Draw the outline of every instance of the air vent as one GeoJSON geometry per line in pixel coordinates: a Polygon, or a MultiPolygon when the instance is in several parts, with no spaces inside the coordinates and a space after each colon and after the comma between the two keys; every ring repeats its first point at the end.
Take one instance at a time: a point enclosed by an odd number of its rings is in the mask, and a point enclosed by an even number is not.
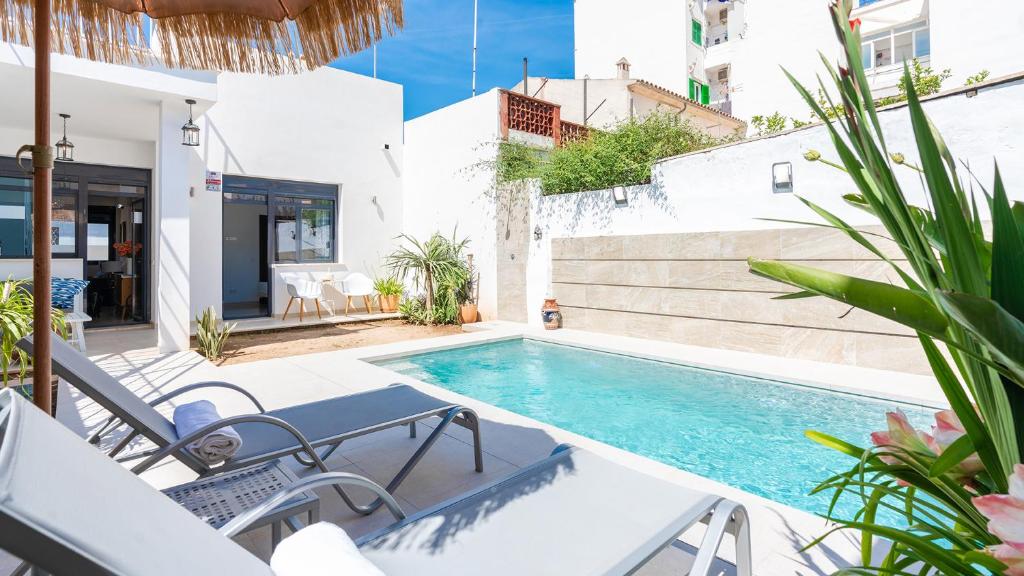
{"type": "Polygon", "coordinates": [[[719,69],[717,74],[717,78],[719,82],[727,82],[729,77],[729,72],[728,68],[722,67],[724,68],[719,69]]]}

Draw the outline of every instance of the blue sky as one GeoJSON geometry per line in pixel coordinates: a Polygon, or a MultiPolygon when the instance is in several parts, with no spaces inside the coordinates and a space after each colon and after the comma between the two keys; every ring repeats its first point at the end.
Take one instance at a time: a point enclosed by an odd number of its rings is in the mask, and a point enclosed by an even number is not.
{"type": "MultiPolygon", "coordinates": [[[[405,0],[405,28],[393,37],[384,40],[378,47],[378,78],[403,84],[405,91],[405,118],[413,118],[471,96],[473,0],[405,0]]],[[[477,86],[478,94],[495,87],[511,87],[522,78],[522,57],[529,57],[530,76],[573,77],[573,0],[479,0],[478,67],[477,86]]],[[[333,66],[365,75],[372,75],[372,49],[334,62],[333,66]]]]}

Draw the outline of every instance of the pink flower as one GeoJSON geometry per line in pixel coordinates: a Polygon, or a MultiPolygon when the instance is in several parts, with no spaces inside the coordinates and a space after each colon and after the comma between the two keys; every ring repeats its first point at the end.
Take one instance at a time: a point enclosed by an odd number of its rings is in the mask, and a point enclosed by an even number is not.
{"type": "MultiPolygon", "coordinates": [[[[871,434],[871,440],[877,446],[895,447],[909,452],[913,452],[936,455],[932,448],[934,441],[930,435],[918,431],[910,424],[906,416],[900,409],[885,413],[889,431],[876,432],[871,434]]],[[[881,459],[888,464],[895,464],[899,462],[895,457],[882,455],[881,459]]]]}
{"type": "Polygon", "coordinates": [[[979,511],[991,520],[988,524],[989,532],[1020,551],[1024,553],[1024,465],[1017,463],[1014,467],[1014,472],[1009,478],[1009,494],[998,494],[982,496],[973,498],[972,502],[979,511]]]}
{"type": "Polygon", "coordinates": [[[1010,568],[1004,573],[1010,576],[1024,576],[1024,464],[1015,464],[1013,473],[1009,478],[1009,487],[1008,494],[998,494],[976,497],[971,500],[976,508],[990,520],[987,526],[990,533],[1000,538],[1004,544],[988,548],[991,554],[1010,568]]]}
{"type": "MultiPolygon", "coordinates": [[[[935,414],[936,425],[932,429],[932,434],[936,447],[935,452],[939,454],[961,437],[966,435],[966,431],[955,412],[951,410],[944,410],[935,414]]],[[[964,480],[971,479],[985,469],[977,453],[973,453],[956,466],[951,472],[958,478],[964,480]]]]}
{"type": "Polygon", "coordinates": [[[1004,545],[993,546],[987,549],[989,553],[1002,563],[1007,565],[1007,569],[1003,574],[1006,576],[1024,576],[1024,552],[1023,552],[1012,546],[1004,544],[1004,545]]]}
{"type": "MultiPolygon", "coordinates": [[[[905,414],[899,410],[887,413],[888,431],[871,433],[872,442],[877,446],[895,447],[907,451],[937,457],[955,441],[967,433],[955,413],[951,410],[941,411],[935,414],[936,425],[932,427],[932,435],[917,430],[910,424],[905,414]]],[[[948,472],[957,481],[966,484],[985,468],[975,452],[948,472]]],[[[891,455],[879,455],[881,460],[887,464],[899,464],[899,460],[891,455]]]]}

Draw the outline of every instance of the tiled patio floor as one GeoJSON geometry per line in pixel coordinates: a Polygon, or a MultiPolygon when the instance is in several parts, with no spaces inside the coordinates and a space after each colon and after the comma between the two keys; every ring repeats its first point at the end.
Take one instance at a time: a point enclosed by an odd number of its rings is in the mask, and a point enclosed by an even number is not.
{"type": "MultiPolygon", "coordinates": [[[[826,574],[860,555],[853,534],[836,534],[823,545],[805,553],[798,550],[825,530],[824,520],[688,473],[394,373],[360,360],[398,354],[426,347],[443,347],[521,334],[523,329],[498,326],[494,329],[432,339],[216,367],[193,352],[160,355],[152,345],[156,341],[146,330],[89,334],[90,356],[141,396],[150,397],[198,380],[223,380],[243,385],[270,409],[384,386],[396,382],[409,382],[432,394],[475,408],[482,420],[485,473],[474,473],[469,432],[453,425],[420,463],[395,496],[410,513],[494,480],[548,455],[555,446],[565,441],[590,449],[635,468],[696,488],[719,494],[745,503],[751,515],[755,573],[765,575],[826,574]]],[[[344,444],[327,462],[331,469],[356,473],[384,483],[393,476],[427,433],[424,429],[414,441],[404,428],[376,433],[344,444]]],[[[349,511],[329,488],[320,490],[322,518],[339,524],[355,537],[390,523],[390,517],[383,509],[366,518],[349,511]]],[[[92,402],[64,386],[59,401],[59,419],[84,437],[108,416],[92,402]]],[[[640,572],[645,575],[685,573],[689,557],[682,542],[662,553],[640,572]]],[[[193,480],[195,475],[179,464],[170,461],[142,475],[153,486],[164,487],[193,480]]],[[[245,412],[250,407],[239,397],[223,391],[203,391],[227,415],[245,412]]],[[[238,542],[265,559],[269,553],[269,530],[263,530],[239,537],[238,542]]],[[[686,542],[699,543],[700,528],[683,537],[686,542]]],[[[731,556],[731,543],[726,543],[725,555],[731,556]]],[[[0,571],[11,560],[0,559],[0,571]]],[[[182,403],[195,398],[185,394],[182,403]]],[[[369,501],[369,494],[356,494],[369,501]]]]}

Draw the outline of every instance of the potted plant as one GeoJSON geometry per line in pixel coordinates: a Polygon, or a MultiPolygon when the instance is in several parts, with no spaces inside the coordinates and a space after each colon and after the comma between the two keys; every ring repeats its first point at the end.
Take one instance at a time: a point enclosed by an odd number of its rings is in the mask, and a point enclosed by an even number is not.
{"type": "Polygon", "coordinates": [[[374,290],[378,293],[381,310],[384,313],[393,313],[398,311],[398,306],[400,297],[403,293],[404,287],[401,281],[397,278],[393,276],[375,279],[374,284],[374,290]]]}
{"type": "Polygon", "coordinates": [[[478,291],[479,277],[472,262],[472,255],[467,256],[467,272],[465,280],[456,292],[456,298],[460,308],[459,320],[461,324],[474,323],[478,321],[478,291]]]}
{"type": "MultiPolygon", "coordinates": [[[[31,357],[15,345],[18,341],[33,332],[33,297],[30,289],[25,281],[9,279],[0,283],[0,374],[2,374],[2,387],[9,386],[12,365],[17,366],[18,380],[22,383],[14,388],[28,397],[32,397],[32,383],[25,384],[24,380],[31,362],[31,357]]],[[[63,337],[66,337],[66,327],[63,311],[54,308],[52,315],[52,329],[63,337]]],[[[54,412],[56,407],[56,379],[51,382],[54,412]]]]}

